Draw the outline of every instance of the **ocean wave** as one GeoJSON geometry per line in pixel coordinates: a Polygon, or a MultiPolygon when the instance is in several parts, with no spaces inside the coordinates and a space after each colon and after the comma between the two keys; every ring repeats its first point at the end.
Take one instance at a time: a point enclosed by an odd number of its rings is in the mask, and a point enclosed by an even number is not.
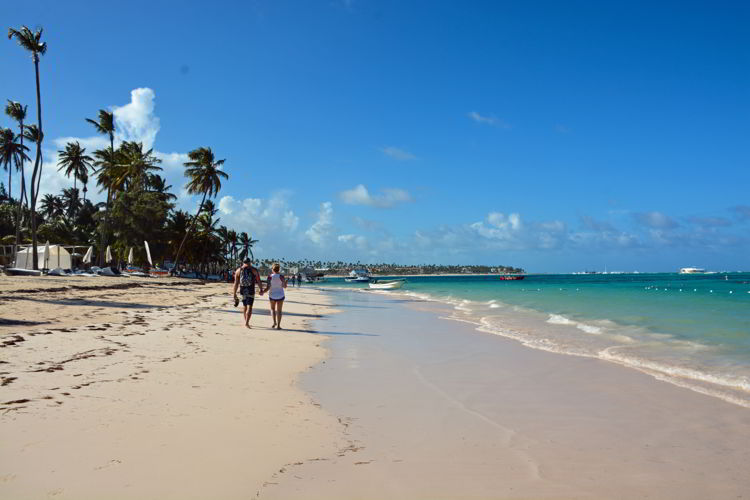
{"type": "Polygon", "coordinates": [[[580,322],[574,321],[564,316],[556,314],[550,314],[549,318],[546,322],[551,324],[562,325],[567,325],[574,326],[580,330],[590,334],[598,334],[602,333],[602,328],[584,323],[580,322]]]}
{"type": "Polygon", "coordinates": [[[399,296],[451,306],[453,312],[440,318],[474,325],[478,331],[511,339],[531,348],[559,354],[599,359],[643,372],[657,379],[738,405],[750,408],[750,376],[733,374],[722,370],[722,366],[699,366],[702,360],[710,359],[715,348],[696,342],[677,339],[670,334],[649,331],[641,327],[627,327],[606,319],[587,322],[576,321],[561,314],[544,313],[521,306],[508,304],[496,300],[480,301],[403,290],[378,292],[390,296],[399,296]],[[518,322],[517,318],[527,318],[531,326],[524,328],[514,328],[507,323],[518,322]],[[675,358],[672,363],[659,358],[659,352],[670,352],[675,358]],[[545,330],[543,323],[563,328],[545,330]],[[587,333],[575,335],[576,330],[587,333]],[[628,348],[629,353],[621,351],[628,348]]]}

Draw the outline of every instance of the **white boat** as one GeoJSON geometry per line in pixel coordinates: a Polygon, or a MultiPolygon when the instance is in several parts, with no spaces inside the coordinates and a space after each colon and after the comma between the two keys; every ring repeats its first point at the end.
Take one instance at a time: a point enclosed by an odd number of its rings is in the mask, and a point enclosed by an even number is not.
{"type": "Polygon", "coordinates": [[[368,271],[363,269],[358,269],[360,270],[355,270],[351,271],[348,278],[344,278],[346,282],[363,283],[369,282],[371,279],[370,275],[368,271]]]}
{"type": "Polygon", "coordinates": [[[394,280],[392,281],[381,281],[369,282],[369,289],[398,289],[402,287],[406,280],[394,280]]]}
{"type": "Polygon", "coordinates": [[[679,272],[681,274],[697,274],[706,273],[705,269],[692,267],[684,267],[686,268],[681,268],[679,272]]]}
{"type": "Polygon", "coordinates": [[[354,283],[365,283],[370,282],[371,278],[368,276],[358,276],[360,277],[349,278],[345,278],[345,282],[354,283]]]}

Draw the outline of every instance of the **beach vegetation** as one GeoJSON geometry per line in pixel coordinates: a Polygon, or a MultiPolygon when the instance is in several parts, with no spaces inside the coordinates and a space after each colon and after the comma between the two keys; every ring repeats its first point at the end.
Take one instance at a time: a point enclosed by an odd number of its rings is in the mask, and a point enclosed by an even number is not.
{"type": "MultiPolygon", "coordinates": [[[[31,159],[24,154],[29,149],[23,145],[24,135],[24,123],[27,113],[27,107],[18,102],[8,100],[5,110],[6,115],[17,123],[19,131],[18,139],[23,153],[20,158],[20,164],[19,168],[21,176],[20,183],[20,193],[17,206],[16,215],[16,232],[14,242],[14,253],[20,240],[23,224],[22,214],[23,216],[22,204],[25,202],[28,206],[28,198],[26,194],[26,188],[24,162],[31,159]]],[[[9,177],[9,189],[10,187],[10,175],[9,177]]]]}
{"type": "Polygon", "coordinates": [[[201,147],[188,153],[189,161],[184,163],[186,169],[185,174],[188,179],[186,187],[188,194],[201,194],[202,198],[197,212],[186,232],[174,258],[175,265],[178,266],[180,262],[179,258],[186,241],[196,224],[203,211],[206,198],[214,197],[219,191],[221,187],[221,180],[230,177],[221,169],[226,159],[216,160],[213,152],[210,147],[201,147]]]}

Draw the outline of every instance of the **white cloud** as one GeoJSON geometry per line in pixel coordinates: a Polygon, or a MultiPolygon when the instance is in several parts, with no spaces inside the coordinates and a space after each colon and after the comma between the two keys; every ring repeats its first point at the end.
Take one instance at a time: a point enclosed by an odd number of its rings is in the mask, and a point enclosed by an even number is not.
{"type": "Polygon", "coordinates": [[[149,88],[138,88],[131,91],[131,102],[121,107],[116,106],[112,107],[115,119],[115,137],[118,142],[127,141],[133,141],[142,142],[146,150],[152,148],[157,134],[160,128],[160,119],[154,115],[155,102],[155,92],[149,88]]]}
{"type": "Polygon", "coordinates": [[[339,242],[351,247],[361,250],[367,250],[368,244],[366,237],[360,235],[348,234],[343,234],[336,237],[339,242]]]}
{"type": "Polygon", "coordinates": [[[487,125],[494,126],[505,129],[509,129],[511,125],[493,115],[482,115],[478,112],[472,111],[466,114],[469,118],[478,123],[487,125]]]}
{"type": "Polygon", "coordinates": [[[239,231],[244,231],[255,237],[260,237],[268,235],[283,233],[293,233],[299,225],[299,218],[289,206],[288,198],[291,194],[287,191],[278,191],[266,200],[258,198],[247,198],[243,200],[238,200],[231,196],[225,196],[220,199],[218,204],[222,224],[239,231]]]}
{"type": "MultiPolygon", "coordinates": [[[[143,143],[145,149],[153,148],[156,137],[160,129],[160,120],[155,114],[155,92],[149,88],[138,88],[131,91],[130,102],[122,106],[110,106],[115,118],[115,148],[123,141],[133,141],[143,143]]],[[[58,151],[64,149],[67,142],[79,142],[89,156],[93,156],[93,151],[109,147],[109,139],[106,135],[97,134],[87,137],[74,137],[68,136],[60,137],[50,140],[56,149],[44,149],[44,169],[40,189],[41,196],[48,193],[58,195],[61,189],[72,186],[72,180],[57,171],[58,151]]],[[[184,188],[185,181],[183,163],[188,160],[187,154],[176,152],[167,153],[154,150],[154,155],[163,162],[159,165],[164,169],[160,173],[173,188],[178,198],[176,204],[180,208],[192,211],[197,207],[194,196],[188,194],[184,188]]],[[[99,194],[95,179],[91,175],[88,197],[94,201],[103,201],[105,194],[99,194]]]]}
{"type": "Polygon", "coordinates": [[[109,139],[104,136],[100,135],[85,138],[67,137],[63,137],[57,138],[52,141],[59,150],[64,150],[67,144],[77,142],[84,148],[86,149],[86,153],[91,157],[94,150],[99,149],[107,148],[110,146],[109,139]]]}
{"type": "Polygon", "coordinates": [[[403,149],[391,146],[381,148],[381,151],[386,155],[397,160],[405,161],[406,160],[412,160],[416,159],[416,156],[409,152],[403,149]]]}
{"type": "Polygon", "coordinates": [[[317,245],[322,245],[326,244],[330,235],[333,231],[333,208],[331,202],[325,202],[320,204],[320,210],[316,221],[305,233],[310,240],[317,245]]]}
{"type": "Polygon", "coordinates": [[[388,188],[382,189],[380,194],[375,195],[371,195],[364,185],[360,184],[351,189],[340,192],[339,197],[345,204],[372,206],[382,208],[390,208],[398,204],[412,201],[411,197],[407,191],[397,188],[388,188]]]}

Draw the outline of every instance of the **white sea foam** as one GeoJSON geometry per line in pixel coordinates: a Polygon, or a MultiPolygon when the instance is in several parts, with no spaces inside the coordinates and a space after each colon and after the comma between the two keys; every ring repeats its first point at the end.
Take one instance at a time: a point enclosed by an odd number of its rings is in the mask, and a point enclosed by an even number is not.
{"type": "Polygon", "coordinates": [[[575,327],[587,333],[592,334],[597,334],[597,335],[602,333],[602,329],[599,327],[590,325],[583,323],[578,323],[575,327]]]}
{"type": "Polygon", "coordinates": [[[687,367],[676,356],[675,363],[658,361],[653,357],[663,350],[670,352],[684,352],[688,359],[693,359],[693,354],[703,351],[711,351],[710,347],[699,343],[678,340],[673,335],[626,327],[607,320],[597,320],[595,325],[576,321],[560,314],[549,314],[546,323],[553,325],[569,326],[591,335],[581,336],[557,337],[553,330],[546,332],[543,328],[533,327],[517,329],[507,325],[502,312],[494,313],[501,316],[478,316],[479,311],[504,307],[514,315],[519,314],[532,318],[540,312],[520,306],[508,304],[494,300],[478,302],[449,296],[440,297],[429,294],[403,290],[378,292],[390,296],[396,295],[417,300],[441,303],[452,306],[454,312],[441,318],[475,325],[479,331],[512,339],[528,347],[555,353],[600,359],[638,370],[660,380],[735,404],[750,408],[750,376],[735,375],[707,367],[687,367]],[[614,344],[603,348],[595,348],[604,342],[614,344]],[[624,348],[635,352],[631,353],[618,352],[624,348]]]}
{"type": "Polygon", "coordinates": [[[576,323],[564,316],[556,314],[551,314],[546,322],[552,324],[569,325],[573,325],[576,323]]]}

